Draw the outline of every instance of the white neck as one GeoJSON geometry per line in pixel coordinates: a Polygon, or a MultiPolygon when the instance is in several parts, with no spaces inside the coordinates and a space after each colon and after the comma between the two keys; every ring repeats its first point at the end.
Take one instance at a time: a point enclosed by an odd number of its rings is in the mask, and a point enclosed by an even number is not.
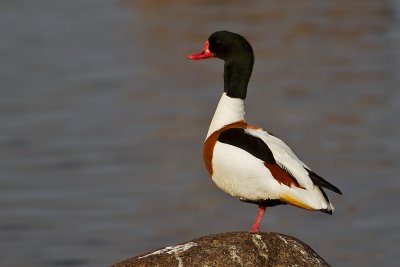
{"type": "Polygon", "coordinates": [[[226,95],[226,93],[224,92],[219,102],[215,112],[212,120],[207,134],[207,138],[215,131],[216,131],[228,124],[243,120],[244,120],[244,100],[239,98],[232,98],[226,95]]]}

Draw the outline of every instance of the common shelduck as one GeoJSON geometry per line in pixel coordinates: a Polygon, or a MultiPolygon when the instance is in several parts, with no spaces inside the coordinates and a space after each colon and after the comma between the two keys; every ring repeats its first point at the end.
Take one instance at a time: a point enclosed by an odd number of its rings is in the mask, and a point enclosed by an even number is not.
{"type": "Polygon", "coordinates": [[[258,127],[247,123],[244,119],[244,100],[246,96],[248,83],[251,75],[254,62],[253,49],[247,40],[238,34],[226,31],[219,31],[212,34],[205,43],[203,50],[199,53],[187,56],[190,60],[197,60],[215,57],[224,60],[224,91],[212,119],[203,148],[203,157],[206,168],[212,179],[219,188],[242,201],[257,204],[259,207],[256,219],[249,232],[258,232],[261,220],[267,207],[283,204],[288,204],[312,211],[320,211],[331,214],[334,208],[322,188],[326,188],[335,192],[341,194],[339,189],[315,173],[304,163],[295,154],[281,139],[258,127]]]}

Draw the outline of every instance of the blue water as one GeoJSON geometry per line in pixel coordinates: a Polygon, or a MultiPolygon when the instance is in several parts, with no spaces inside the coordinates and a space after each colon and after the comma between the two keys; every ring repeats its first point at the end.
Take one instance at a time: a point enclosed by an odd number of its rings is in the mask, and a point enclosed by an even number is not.
{"type": "Polygon", "coordinates": [[[400,179],[399,175],[400,127],[398,121],[400,110],[400,7],[398,2],[373,0],[355,1],[244,1],[73,1],[0,1],[0,266],[105,266],[144,252],[213,233],[248,230],[256,214],[256,206],[240,202],[219,191],[208,177],[201,159],[202,144],[212,115],[222,91],[222,62],[217,60],[195,62],[186,60],[185,55],[200,50],[210,33],[222,28],[241,33],[252,43],[256,56],[256,63],[246,102],[247,119],[283,138],[308,165],[343,191],[343,196],[329,194],[337,210],[332,217],[285,206],[268,209],[260,230],[285,233],[303,240],[334,266],[400,266],[400,179]]]}

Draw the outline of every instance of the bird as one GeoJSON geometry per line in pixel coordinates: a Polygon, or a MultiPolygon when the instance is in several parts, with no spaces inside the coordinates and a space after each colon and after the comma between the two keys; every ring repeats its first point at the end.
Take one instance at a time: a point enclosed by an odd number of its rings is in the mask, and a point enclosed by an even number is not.
{"type": "Polygon", "coordinates": [[[338,188],[320,176],[298,158],[291,148],[284,142],[273,134],[247,122],[244,117],[244,101],[246,97],[248,84],[252,73],[254,62],[253,48],[247,40],[239,34],[227,31],[217,31],[210,35],[201,52],[186,56],[192,60],[198,60],[210,58],[218,58],[224,60],[224,85],[223,92],[211,121],[203,147],[203,158],[205,166],[214,183],[223,191],[242,201],[258,205],[257,216],[249,231],[251,233],[259,233],[259,226],[267,207],[271,207],[282,204],[287,204],[311,211],[320,211],[331,215],[334,208],[324,189],[328,189],[338,194],[343,194],[338,188]]]}

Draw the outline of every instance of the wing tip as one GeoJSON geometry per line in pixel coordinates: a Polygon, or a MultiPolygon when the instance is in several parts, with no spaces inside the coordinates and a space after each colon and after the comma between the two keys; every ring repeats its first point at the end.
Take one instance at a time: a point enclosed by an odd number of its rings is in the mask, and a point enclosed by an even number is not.
{"type": "Polygon", "coordinates": [[[319,211],[320,211],[327,214],[332,215],[333,211],[330,209],[319,209],[319,211]]]}
{"type": "Polygon", "coordinates": [[[313,182],[315,184],[321,187],[323,187],[332,191],[338,194],[342,195],[342,194],[341,190],[314,172],[307,168],[305,168],[309,174],[309,176],[313,182]]]}

